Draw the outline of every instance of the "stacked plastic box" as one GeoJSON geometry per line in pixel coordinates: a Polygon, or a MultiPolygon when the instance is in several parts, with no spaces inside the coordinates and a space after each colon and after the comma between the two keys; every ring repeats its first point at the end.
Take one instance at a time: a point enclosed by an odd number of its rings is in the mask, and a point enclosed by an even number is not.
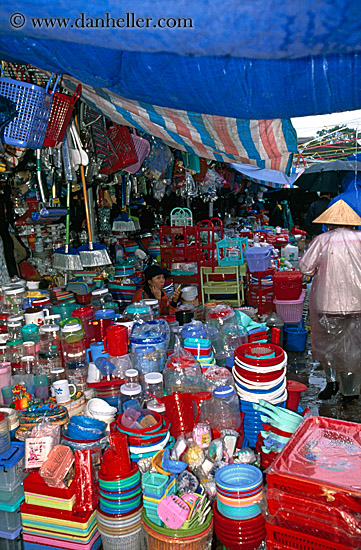
{"type": "Polygon", "coordinates": [[[38,473],[30,473],[24,481],[25,502],[21,505],[21,514],[23,529],[24,550],[42,550],[46,548],[52,550],[64,549],[69,550],[97,550],[101,544],[100,534],[97,529],[96,514],[95,510],[78,514],[73,513],[73,506],[75,502],[75,483],[71,484],[69,488],[62,489],[48,486],[38,473]]]}
{"type": "Polygon", "coordinates": [[[360,482],[361,460],[361,441],[359,424],[324,417],[310,417],[305,419],[273,464],[267,474],[267,504],[269,513],[266,527],[267,535],[267,550],[287,550],[291,549],[314,550],[345,550],[361,548],[361,486],[360,482]]]}
{"type": "Polygon", "coordinates": [[[23,480],[24,476],[23,470],[24,466],[24,444],[19,442],[13,442],[8,450],[0,455],[0,550],[22,550],[20,505],[24,499],[24,491],[21,484],[23,480]]]}

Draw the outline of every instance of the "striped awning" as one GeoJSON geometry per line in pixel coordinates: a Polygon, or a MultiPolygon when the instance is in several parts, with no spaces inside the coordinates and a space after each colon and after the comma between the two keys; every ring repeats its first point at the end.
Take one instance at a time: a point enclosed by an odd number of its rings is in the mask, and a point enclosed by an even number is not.
{"type": "MultiPolygon", "coordinates": [[[[83,83],[82,98],[94,109],[116,123],[129,126],[160,138],[169,146],[201,157],[218,161],[244,163],[289,173],[292,161],[292,154],[297,152],[297,138],[295,129],[289,119],[257,120],[246,120],[199,113],[151,105],[121,97],[104,88],[96,88],[83,83]]],[[[72,92],[78,83],[75,79],[65,76],[63,82],[72,92]]]]}

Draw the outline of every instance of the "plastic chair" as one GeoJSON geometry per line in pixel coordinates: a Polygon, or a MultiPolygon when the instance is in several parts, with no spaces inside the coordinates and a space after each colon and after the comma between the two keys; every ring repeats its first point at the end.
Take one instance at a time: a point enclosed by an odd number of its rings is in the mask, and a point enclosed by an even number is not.
{"type": "Polygon", "coordinates": [[[244,290],[243,283],[240,279],[245,271],[240,269],[244,266],[234,266],[222,267],[216,266],[215,268],[202,266],[201,269],[201,286],[202,300],[204,305],[206,298],[213,296],[233,295],[237,298],[222,299],[212,298],[212,301],[224,301],[239,308],[244,302],[244,290]],[[229,276],[234,276],[234,280],[228,280],[223,277],[228,275],[229,276]]]}
{"type": "Polygon", "coordinates": [[[172,227],[177,226],[193,226],[193,216],[191,210],[187,208],[179,208],[179,207],[173,209],[170,214],[170,224],[172,227]]]}

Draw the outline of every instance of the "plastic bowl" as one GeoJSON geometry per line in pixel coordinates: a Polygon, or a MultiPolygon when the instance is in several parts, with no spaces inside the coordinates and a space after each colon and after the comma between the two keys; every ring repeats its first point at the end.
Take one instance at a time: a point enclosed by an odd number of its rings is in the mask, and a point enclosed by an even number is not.
{"type": "Polygon", "coordinates": [[[259,486],[263,478],[261,470],[254,466],[247,464],[235,464],[231,465],[228,465],[217,471],[215,477],[216,485],[231,492],[238,493],[243,490],[249,490],[259,486]]]}

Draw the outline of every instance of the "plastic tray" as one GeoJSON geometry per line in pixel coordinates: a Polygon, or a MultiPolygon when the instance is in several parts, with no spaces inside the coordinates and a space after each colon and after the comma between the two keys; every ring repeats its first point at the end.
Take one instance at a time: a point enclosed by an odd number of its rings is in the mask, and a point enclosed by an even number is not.
{"type": "Polygon", "coordinates": [[[7,452],[0,454],[0,491],[12,491],[15,487],[19,486],[25,477],[24,468],[24,443],[20,442],[12,442],[7,452]]]}
{"type": "Polygon", "coordinates": [[[273,464],[267,475],[267,482],[270,489],[275,488],[283,492],[315,499],[327,503],[333,502],[336,507],[338,502],[349,507],[354,507],[355,511],[361,512],[361,486],[360,482],[361,460],[361,445],[360,424],[324,417],[311,417],[305,419],[288,443],[286,447],[273,464]]]}
{"type": "Polygon", "coordinates": [[[43,537],[36,537],[29,535],[24,534],[24,550],[59,550],[59,548],[63,549],[72,550],[97,550],[101,546],[102,540],[99,532],[96,532],[88,544],[80,544],[73,542],[60,542],[56,541],[56,546],[51,546],[54,540],[43,537]]]}
{"type": "Polygon", "coordinates": [[[349,550],[349,546],[342,545],[332,541],[326,540],[302,533],[280,527],[276,525],[266,524],[266,535],[267,550],[295,550],[293,549],[302,550],[349,550]]]}
{"type": "Polygon", "coordinates": [[[27,504],[49,508],[55,508],[59,510],[66,510],[71,511],[75,500],[75,483],[71,483],[69,488],[60,488],[48,486],[38,472],[32,472],[24,479],[23,483],[25,494],[25,501],[27,504]]]}

